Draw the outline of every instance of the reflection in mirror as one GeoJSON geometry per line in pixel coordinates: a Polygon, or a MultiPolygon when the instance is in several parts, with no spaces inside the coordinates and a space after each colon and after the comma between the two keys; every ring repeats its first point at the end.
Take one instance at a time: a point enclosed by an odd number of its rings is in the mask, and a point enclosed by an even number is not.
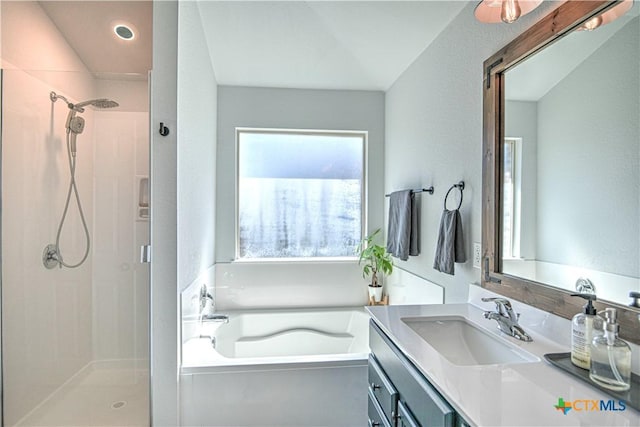
{"type": "Polygon", "coordinates": [[[505,73],[505,117],[502,184],[502,273],[574,291],[581,279],[588,279],[594,286],[599,299],[630,304],[629,291],[640,291],[640,124],[639,53],[640,27],[638,13],[640,6],[637,1],[632,9],[619,19],[590,31],[575,31],[505,73]]]}

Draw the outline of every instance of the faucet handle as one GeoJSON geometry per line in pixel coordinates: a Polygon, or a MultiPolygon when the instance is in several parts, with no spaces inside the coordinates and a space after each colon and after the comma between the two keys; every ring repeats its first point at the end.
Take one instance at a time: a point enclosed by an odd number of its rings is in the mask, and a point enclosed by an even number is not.
{"type": "Polygon", "coordinates": [[[513,312],[512,308],[511,303],[508,299],[500,297],[489,297],[480,299],[484,302],[495,302],[498,312],[502,315],[507,316],[511,316],[513,312]]]}
{"type": "Polygon", "coordinates": [[[206,305],[207,300],[209,300],[213,302],[214,300],[213,296],[209,293],[206,284],[202,284],[199,294],[200,311],[203,311],[206,305]]]}
{"type": "Polygon", "coordinates": [[[480,299],[484,302],[490,302],[494,301],[497,306],[504,306],[510,308],[511,308],[511,304],[509,300],[505,298],[499,297],[484,297],[480,299]]]}

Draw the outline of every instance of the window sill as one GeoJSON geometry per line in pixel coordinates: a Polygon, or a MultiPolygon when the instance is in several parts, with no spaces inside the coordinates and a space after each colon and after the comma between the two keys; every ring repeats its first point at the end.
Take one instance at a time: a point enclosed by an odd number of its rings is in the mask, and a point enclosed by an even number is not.
{"type": "Polygon", "coordinates": [[[358,261],[358,257],[316,257],[314,258],[249,258],[251,259],[238,258],[232,261],[232,263],[243,264],[316,264],[343,263],[352,263],[356,264],[358,261]]]}

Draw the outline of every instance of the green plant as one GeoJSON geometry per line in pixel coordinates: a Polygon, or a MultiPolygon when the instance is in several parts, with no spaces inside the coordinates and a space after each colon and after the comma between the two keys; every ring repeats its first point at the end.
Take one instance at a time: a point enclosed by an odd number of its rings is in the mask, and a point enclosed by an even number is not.
{"type": "Polygon", "coordinates": [[[371,284],[368,286],[375,287],[380,287],[377,274],[379,272],[389,275],[393,272],[393,262],[390,254],[386,252],[386,248],[373,242],[380,232],[379,228],[372,233],[364,238],[357,247],[356,251],[359,255],[359,265],[362,265],[363,274],[363,278],[366,278],[372,274],[371,284]]]}

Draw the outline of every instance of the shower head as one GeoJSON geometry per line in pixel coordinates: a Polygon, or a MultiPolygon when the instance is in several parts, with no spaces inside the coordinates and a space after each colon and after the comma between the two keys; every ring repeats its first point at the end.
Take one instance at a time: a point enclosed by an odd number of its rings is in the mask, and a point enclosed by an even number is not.
{"type": "Polygon", "coordinates": [[[52,102],[56,102],[59,99],[63,100],[67,105],[69,109],[76,112],[83,113],[86,106],[89,105],[102,109],[118,107],[119,105],[118,103],[112,100],[104,98],[84,101],[76,104],[69,102],[67,98],[54,92],[50,92],[50,98],[52,102]]]}
{"type": "Polygon", "coordinates": [[[90,105],[102,109],[118,107],[119,105],[118,103],[112,100],[104,98],[99,99],[95,99],[82,102],[74,105],[74,109],[80,112],[83,112],[85,106],[90,105]]]}

